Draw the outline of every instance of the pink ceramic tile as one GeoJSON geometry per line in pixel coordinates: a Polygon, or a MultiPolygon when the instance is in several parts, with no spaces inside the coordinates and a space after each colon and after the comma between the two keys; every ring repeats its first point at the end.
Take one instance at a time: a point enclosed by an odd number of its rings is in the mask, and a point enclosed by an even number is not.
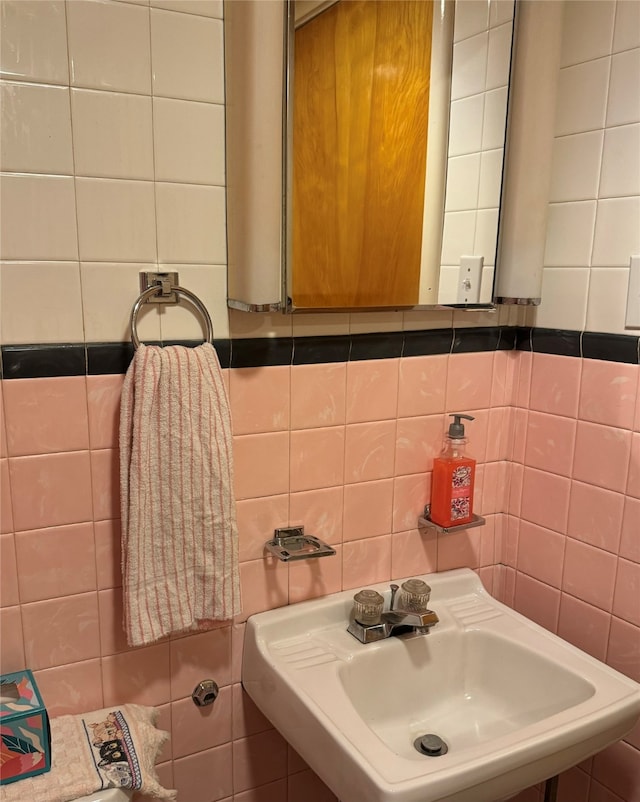
{"type": "Polygon", "coordinates": [[[519,353],[516,351],[509,351],[499,350],[494,352],[493,374],[491,392],[491,407],[498,406],[511,405],[513,401],[514,381],[519,353]]]}
{"type": "Polygon", "coordinates": [[[96,555],[97,585],[99,589],[118,587],[122,584],[121,555],[121,536],[119,519],[94,522],[94,531],[96,555]]]}
{"type": "Polygon", "coordinates": [[[50,716],[72,715],[88,711],[100,709],[104,706],[102,687],[101,663],[99,659],[94,659],[36,671],[34,675],[40,691],[46,702],[47,709],[50,716]]]}
{"type": "Polygon", "coordinates": [[[233,798],[234,802],[287,802],[287,780],[279,780],[274,782],[245,791],[241,793],[236,793],[233,798]]]}
{"type": "Polygon", "coordinates": [[[394,481],[393,504],[393,518],[392,531],[397,532],[410,530],[416,527],[418,518],[424,514],[424,508],[430,497],[431,472],[427,474],[418,474],[396,477],[394,481]]]}
{"type": "Polygon", "coordinates": [[[621,492],[626,485],[631,444],[631,433],[625,430],[579,421],[577,428],[574,462],[573,478],[615,491],[621,492]]]}
{"type": "Polygon", "coordinates": [[[573,445],[575,440],[576,424],[575,420],[558,416],[535,412],[529,412],[527,438],[525,453],[525,465],[565,476],[570,476],[573,457],[573,445]]]}
{"type": "Polygon", "coordinates": [[[445,413],[445,394],[448,363],[448,355],[433,355],[429,356],[406,357],[400,360],[398,407],[398,417],[413,417],[445,413]]]}
{"type": "Polygon", "coordinates": [[[82,661],[98,657],[100,653],[98,605],[96,593],[86,593],[27,604],[22,606],[22,613],[26,660],[33,670],[82,661]]]}
{"type": "Polygon", "coordinates": [[[288,793],[287,802],[300,802],[302,799],[305,802],[338,802],[337,798],[312,770],[309,769],[292,775],[288,778],[288,793]]]}
{"type": "Polygon", "coordinates": [[[518,575],[514,568],[504,567],[503,572],[502,602],[510,607],[515,609],[515,599],[516,583],[518,575]]]}
{"type": "Polygon", "coordinates": [[[566,543],[563,583],[562,587],[564,591],[584,601],[608,612],[611,612],[616,575],[617,557],[612,554],[569,538],[566,543]]]}
{"type": "Polygon", "coordinates": [[[269,366],[265,367],[234,369],[230,370],[230,401],[234,434],[247,434],[288,430],[290,423],[289,403],[290,393],[290,366],[269,366]]]}
{"type": "Polygon", "coordinates": [[[423,417],[399,419],[397,423],[395,469],[395,475],[401,475],[423,473],[432,470],[433,460],[441,452],[443,445],[445,428],[443,416],[438,414],[423,417]]]}
{"type": "Polygon", "coordinates": [[[288,603],[288,566],[274,557],[242,563],[240,567],[240,571],[242,602],[242,613],[237,620],[244,621],[252,614],[282,606],[288,603]]]}
{"type": "Polygon", "coordinates": [[[176,639],[170,643],[171,665],[171,699],[175,700],[191,696],[193,689],[204,676],[213,676],[220,687],[231,683],[231,626],[226,626],[176,639]]]}
{"type": "Polygon", "coordinates": [[[12,533],[14,528],[11,496],[11,487],[9,471],[9,463],[8,459],[0,459],[0,533],[12,533]]]}
{"type": "Polygon", "coordinates": [[[162,643],[128,652],[102,657],[104,700],[105,706],[121,704],[125,702],[155,706],[168,703],[170,699],[170,643],[162,643]]]}
{"type": "Polygon", "coordinates": [[[509,465],[504,461],[499,461],[477,466],[476,471],[476,492],[478,499],[474,501],[474,511],[484,516],[505,511],[508,505],[508,498],[507,494],[509,489],[508,475],[509,465]],[[481,494],[477,493],[481,490],[481,494]]]}
{"type": "Polygon", "coordinates": [[[491,399],[491,385],[493,365],[493,352],[488,352],[475,353],[451,354],[449,358],[445,407],[448,412],[464,412],[469,409],[478,409],[489,408],[491,399]]]}
{"type": "Polygon", "coordinates": [[[342,519],[344,488],[340,487],[324,488],[296,493],[292,493],[289,497],[289,521],[291,525],[305,525],[305,531],[331,544],[336,544],[342,542],[342,519]]]}
{"type": "Polygon", "coordinates": [[[568,514],[570,483],[569,479],[530,468],[525,468],[523,478],[521,509],[522,518],[545,528],[564,533],[566,529],[568,514]]]}
{"type": "Polygon", "coordinates": [[[640,434],[633,433],[631,443],[631,451],[627,487],[627,493],[636,498],[640,498],[640,434]]]}
{"type": "Polygon", "coordinates": [[[511,435],[512,413],[511,408],[505,407],[498,407],[488,410],[488,423],[486,441],[486,452],[485,457],[487,461],[493,461],[506,460],[510,458],[512,441],[511,435]]]}
{"type": "Polygon", "coordinates": [[[126,638],[123,622],[123,603],[122,588],[108,588],[98,592],[98,601],[100,624],[101,655],[106,656],[130,650],[126,638]]]}
{"type": "Polygon", "coordinates": [[[612,616],[607,655],[607,664],[640,683],[640,629],[634,625],[612,616]]]}
{"type": "Polygon", "coordinates": [[[605,787],[593,779],[591,781],[588,802],[626,802],[622,798],[605,787]]]}
{"type": "Polygon", "coordinates": [[[528,409],[530,406],[530,398],[532,387],[532,371],[533,353],[524,351],[519,354],[517,375],[514,378],[514,396],[515,406],[528,409]]]}
{"type": "Polygon", "coordinates": [[[478,574],[483,586],[489,594],[494,595],[494,586],[495,566],[491,566],[489,567],[483,567],[478,570],[478,574]]]}
{"type": "Polygon", "coordinates": [[[347,365],[346,414],[346,423],[358,423],[396,418],[398,406],[398,381],[399,359],[382,359],[378,360],[351,361],[347,365]]]}
{"type": "Polygon", "coordinates": [[[511,462],[509,465],[509,471],[508,498],[507,509],[510,515],[519,516],[521,512],[522,493],[524,477],[524,466],[511,462]]]}
{"type": "Polygon", "coordinates": [[[432,529],[423,528],[395,533],[391,539],[391,577],[396,578],[409,577],[418,574],[432,573],[437,570],[437,553],[438,542],[436,532],[432,529]]]}
{"type": "Polygon", "coordinates": [[[6,458],[8,454],[6,432],[4,408],[3,393],[4,381],[0,380],[0,458],[6,458]]]}
{"type": "Polygon", "coordinates": [[[120,506],[120,474],[119,451],[112,449],[91,451],[92,490],[94,517],[95,521],[119,518],[121,513],[120,506]]]}
{"type": "Polygon", "coordinates": [[[12,606],[19,603],[18,584],[18,577],[16,565],[16,559],[14,537],[12,534],[5,534],[0,536],[0,607],[12,606]]]}
{"type": "Polygon", "coordinates": [[[350,424],[346,428],[344,480],[346,484],[388,478],[394,476],[394,462],[396,438],[396,420],[357,424],[350,424]]]}
{"type": "Polygon", "coordinates": [[[495,515],[490,515],[486,517],[485,526],[478,528],[476,533],[479,541],[479,565],[483,567],[493,566],[496,561],[495,555],[496,551],[495,523],[499,516],[495,515]]]}
{"type": "Polygon", "coordinates": [[[231,741],[232,695],[231,686],[220,688],[219,693],[213,705],[201,708],[195,706],[190,696],[171,703],[172,741],[172,750],[174,758],[180,758],[199,751],[221,745],[231,741]]]}
{"type": "Polygon", "coordinates": [[[569,417],[576,417],[578,410],[582,361],[573,357],[534,353],[533,357],[530,398],[530,408],[539,411],[569,417]]]}
{"type": "Polygon", "coordinates": [[[288,760],[287,765],[288,775],[290,775],[310,769],[308,765],[296,751],[288,744],[288,760]]]}
{"type": "Polygon", "coordinates": [[[87,398],[88,408],[90,448],[95,449],[101,449],[118,448],[120,401],[124,376],[120,375],[97,375],[95,376],[87,376],[87,398]]]}
{"type": "Polygon", "coordinates": [[[518,570],[553,587],[560,588],[562,581],[563,566],[565,543],[566,537],[557,533],[522,520],[519,533],[517,564],[518,570]]]}
{"type": "Polygon", "coordinates": [[[232,748],[230,743],[213,749],[208,749],[173,761],[173,783],[178,793],[178,798],[188,800],[192,802],[217,802],[226,798],[231,794],[233,789],[232,768],[232,748]]]}
{"type": "MultiPolygon", "coordinates": [[[[474,417],[473,421],[464,421],[465,425],[465,432],[468,442],[466,449],[467,454],[479,462],[485,462],[488,445],[489,429],[489,409],[470,409],[469,414],[474,417]]],[[[445,414],[445,432],[454,419],[449,414],[445,414]]]]}
{"type": "Polygon", "coordinates": [[[480,539],[475,528],[448,534],[438,534],[438,540],[437,553],[438,571],[444,571],[463,567],[478,568],[480,564],[480,539]]]}
{"type": "Polygon", "coordinates": [[[617,553],[619,545],[624,505],[624,497],[621,493],[617,493],[574,481],[571,488],[571,496],[569,509],[568,532],[570,536],[592,545],[612,552],[617,553]]]}
{"type": "Polygon", "coordinates": [[[620,556],[633,561],[640,563],[640,538],[638,535],[638,531],[640,519],[640,501],[627,496],[625,504],[620,543],[620,556]]]}
{"type": "Polygon", "coordinates": [[[233,742],[233,789],[235,793],[255,788],[285,777],[287,770],[287,743],[274,729],[233,742]]]}
{"type": "Polygon", "coordinates": [[[624,740],[628,743],[635,747],[636,749],[640,749],[640,718],[636,724],[630,732],[625,736],[624,740]]]}
{"type": "Polygon", "coordinates": [[[344,494],[343,541],[349,541],[389,534],[392,525],[393,487],[393,478],[378,481],[359,483],[345,486],[344,494]]]}
{"type": "Polygon", "coordinates": [[[93,523],[81,523],[67,526],[21,532],[16,535],[16,552],[19,575],[20,595],[22,602],[28,602],[86,592],[97,589],[93,523]]]}
{"type": "Polygon", "coordinates": [[[514,409],[512,417],[513,435],[513,444],[511,457],[514,462],[524,464],[527,435],[529,411],[524,409],[514,409]]]}
{"type": "Polygon", "coordinates": [[[560,591],[536,580],[522,573],[518,572],[516,579],[514,605],[515,609],[522,614],[548,630],[555,633],[557,629],[560,604],[560,591]]]}
{"type": "Polygon", "coordinates": [[[537,788],[533,787],[523,791],[519,793],[514,797],[510,798],[509,802],[540,802],[540,796],[537,788]]]}
{"type": "Polygon", "coordinates": [[[348,589],[364,587],[368,585],[390,580],[391,576],[391,535],[363,540],[350,542],[343,545],[343,589],[348,589]]]}
{"type": "Polygon", "coordinates": [[[237,683],[232,686],[232,702],[233,706],[232,719],[232,736],[234,740],[252,735],[269,730],[273,729],[271,722],[263,715],[249,696],[244,690],[240,683],[237,683]]]}
{"type": "Polygon", "coordinates": [[[9,460],[14,522],[17,531],[35,529],[93,520],[93,512],[91,496],[91,477],[89,451],[14,458],[9,460]]]}
{"type": "Polygon", "coordinates": [[[567,594],[562,594],[558,631],[559,636],[591,655],[597,659],[604,661],[606,657],[611,617],[608,613],[567,594]]]}
{"type": "Polygon", "coordinates": [[[290,484],[292,492],[335,486],[343,484],[344,474],[345,430],[342,426],[291,431],[291,447],[290,484]]]}
{"type": "Polygon", "coordinates": [[[0,673],[9,673],[27,668],[24,647],[21,614],[21,610],[18,606],[0,608],[0,673]]]}
{"type": "Polygon", "coordinates": [[[596,755],[593,762],[593,778],[628,802],[640,802],[640,763],[637,750],[623,742],[618,742],[596,755]]]}
{"type": "Polygon", "coordinates": [[[615,427],[630,429],[633,427],[637,394],[638,366],[623,363],[583,359],[581,387],[579,405],[579,415],[580,419],[615,427]]]}
{"type": "Polygon", "coordinates": [[[557,802],[588,802],[590,779],[586,773],[578,768],[574,767],[562,773],[559,777],[557,797],[557,802]]]}
{"type": "Polygon", "coordinates": [[[519,540],[520,530],[523,523],[519,518],[513,516],[509,516],[505,527],[503,539],[503,551],[501,557],[501,561],[506,565],[514,569],[517,564],[519,545],[519,540]]]}
{"type": "Polygon", "coordinates": [[[289,434],[285,432],[238,436],[233,438],[234,446],[234,472],[235,494],[237,500],[285,493],[289,492],[289,434]]]}
{"type": "Polygon", "coordinates": [[[19,456],[67,451],[86,450],[89,445],[86,386],[85,376],[26,379],[16,379],[4,384],[4,397],[8,453],[13,456],[19,456]]]}
{"type": "Polygon", "coordinates": [[[342,546],[337,546],[335,555],[320,559],[296,561],[289,566],[289,604],[334,593],[342,590],[342,546]]]}
{"type": "Polygon", "coordinates": [[[346,420],[346,363],[327,363],[325,364],[295,365],[291,367],[291,429],[324,427],[344,424],[346,420]]]}
{"type": "Polygon", "coordinates": [[[289,498],[286,494],[238,501],[236,505],[236,510],[239,539],[239,557],[241,561],[261,558],[264,554],[264,542],[272,537],[275,528],[286,526],[289,516],[289,498]]]}
{"type": "Polygon", "coordinates": [[[242,676],[242,661],[245,629],[246,627],[245,623],[234,623],[232,626],[232,682],[235,683],[241,682],[242,676]]]}
{"type": "Polygon", "coordinates": [[[614,615],[640,627],[640,565],[623,559],[619,559],[612,611],[614,615]]]}

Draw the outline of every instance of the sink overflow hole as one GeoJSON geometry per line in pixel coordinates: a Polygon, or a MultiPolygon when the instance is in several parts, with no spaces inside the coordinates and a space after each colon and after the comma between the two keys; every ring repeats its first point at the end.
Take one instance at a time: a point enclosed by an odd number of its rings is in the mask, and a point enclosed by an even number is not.
{"type": "Polygon", "coordinates": [[[446,754],[448,751],[448,746],[437,734],[426,734],[417,738],[416,738],[413,745],[417,751],[424,755],[434,757],[440,756],[446,754]]]}

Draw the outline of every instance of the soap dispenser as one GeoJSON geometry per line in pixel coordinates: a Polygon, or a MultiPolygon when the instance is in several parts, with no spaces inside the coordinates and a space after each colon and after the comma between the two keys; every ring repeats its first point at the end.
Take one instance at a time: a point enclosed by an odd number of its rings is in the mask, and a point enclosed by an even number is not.
{"type": "Polygon", "coordinates": [[[476,461],[465,454],[467,440],[462,419],[473,421],[474,417],[464,414],[451,414],[455,421],[450,424],[442,452],[434,461],[432,479],[430,519],[441,527],[449,527],[470,523],[473,519],[473,502],[476,461]]]}

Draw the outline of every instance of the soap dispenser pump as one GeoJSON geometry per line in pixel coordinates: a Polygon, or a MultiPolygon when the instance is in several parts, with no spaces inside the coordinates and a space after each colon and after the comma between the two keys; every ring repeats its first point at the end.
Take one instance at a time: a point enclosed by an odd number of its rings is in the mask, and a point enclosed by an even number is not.
{"type": "Polygon", "coordinates": [[[454,420],[449,427],[442,452],[434,461],[432,479],[430,519],[439,526],[446,527],[462,525],[473,521],[473,502],[476,461],[464,453],[467,442],[464,425],[461,420],[475,420],[472,416],[464,414],[451,414],[454,420]]]}

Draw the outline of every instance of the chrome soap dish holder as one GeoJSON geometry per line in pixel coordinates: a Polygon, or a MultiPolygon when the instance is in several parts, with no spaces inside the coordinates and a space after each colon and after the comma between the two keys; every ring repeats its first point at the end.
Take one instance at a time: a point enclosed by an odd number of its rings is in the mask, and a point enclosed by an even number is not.
{"type": "Polygon", "coordinates": [[[430,504],[426,504],[423,515],[418,518],[418,525],[424,527],[434,529],[439,532],[447,534],[485,525],[487,519],[474,513],[471,521],[463,524],[455,525],[444,527],[431,520],[430,515],[430,504]]]}
{"type": "Polygon", "coordinates": [[[265,550],[280,560],[286,562],[298,560],[322,557],[335,555],[336,551],[329,545],[314,536],[304,534],[304,525],[295,527],[279,528],[274,530],[274,538],[265,543],[265,550]]]}

